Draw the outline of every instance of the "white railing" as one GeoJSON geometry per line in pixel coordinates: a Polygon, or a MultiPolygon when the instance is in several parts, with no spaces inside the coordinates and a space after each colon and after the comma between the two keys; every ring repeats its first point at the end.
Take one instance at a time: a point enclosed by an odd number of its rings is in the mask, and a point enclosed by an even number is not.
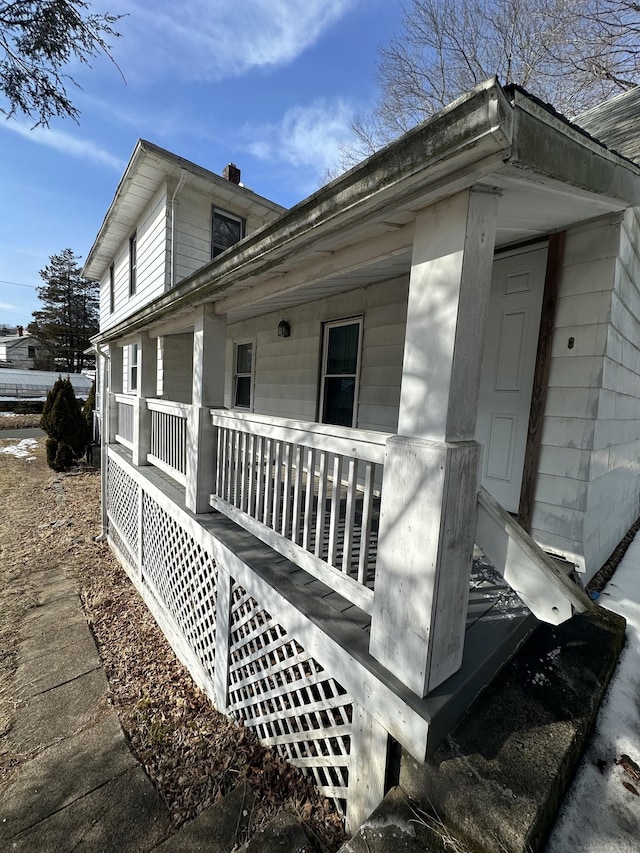
{"type": "Polygon", "coordinates": [[[115,437],[116,441],[131,449],[133,448],[133,439],[134,429],[133,425],[134,419],[134,406],[135,398],[130,395],[122,394],[115,394],[117,409],[117,428],[115,437]]]}
{"type": "Polygon", "coordinates": [[[147,461],[153,465],[163,470],[182,485],[186,485],[187,457],[187,420],[190,406],[186,404],[154,399],[147,399],[147,407],[150,412],[150,451],[147,455],[147,461]]]}
{"type": "Polygon", "coordinates": [[[212,507],[224,513],[292,561],[368,612],[372,611],[377,543],[377,517],[387,434],[254,415],[212,410],[212,422],[217,431],[215,485],[211,500],[212,507]]]}

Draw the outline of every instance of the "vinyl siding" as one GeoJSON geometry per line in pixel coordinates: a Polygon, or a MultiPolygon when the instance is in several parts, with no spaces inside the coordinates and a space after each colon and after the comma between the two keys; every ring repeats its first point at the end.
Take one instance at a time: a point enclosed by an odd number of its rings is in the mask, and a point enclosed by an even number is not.
{"type": "Polygon", "coordinates": [[[254,340],[254,387],[253,410],[264,414],[311,421],[317,421],[322,338],[322,326],[324,322],[363,315],[363,333],[357,423],[357,428],[395,432],[397,424],[407,304],[408,278],[374,285],[296,307],[284,313],[291,327],[291,337],[283,339],[277,337],[277,326],[283,315],[275,313],[229,326],[228,331],[225,405],[232,406],[234,344],[249,340],[254,340]]]}
{"type": "Polygon", "coordinates": [[[138,222],[137,229],[133,229],[122,242],[114,260],[115,300],[115,311],[110,314],[109,293],[109,272],[108,268],[100,284],[100,323],[102,331],[110,328],[123,320],[145,304],[164,292],[168,278],[167,254],[169,234],[168,230],[167,199],[166,187],[162,187],[156,194],[138,222]],[[129,296],[129,241],[135,230],[137,237],[137,273],[136,292],[133,296],[129,296]]]}
{"type": "Polygon", "coordinates": [[[551,364],[532,523],[532,535],[541,545],[574,561],[587,580],[602,566],[638,515],[640,494],[640,303],[640,263],[638,257],[639,219],[634,211],[627,211],[623,220],[618,216],[601,219],[568,232],[556,314],[551,364]]]}

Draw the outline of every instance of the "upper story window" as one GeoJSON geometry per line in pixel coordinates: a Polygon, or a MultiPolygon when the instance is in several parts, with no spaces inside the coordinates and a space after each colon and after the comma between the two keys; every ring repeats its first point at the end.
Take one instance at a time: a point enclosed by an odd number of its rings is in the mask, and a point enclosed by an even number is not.
{"type": "Polygon", "coordinates": [[[110,313],[114,313],[115,307],[115,279],[114,264],[111,264],[109,268],[109,309],[110,313]]]}
{"type": "Polygon", "coordinates": [[[251,409],[252,399],[253,357],[253,342],[236,343],[235,352],[234,377],[234,407],[251,409]]]}
{"type": "Polygon", "coordinates": [[[135,233],[130,237],[129,244],[129,295],[132,296],[136,293],[137,283],[137,233],[135,233]]]}
{"type": "Polygon", "coordinates": [[[360,361],[362,318],[325,323],[324,330],[321,384],[321,422],[350,427],[356,426],[357,401],[360,361]]]}
{"type": "Polygon", "coordinates": [[[245,220],[233,214],[215,207],[213,207],[212,214],[212,240],[211,257],[215,257],[240,240],[245,236],[245,220]]]}

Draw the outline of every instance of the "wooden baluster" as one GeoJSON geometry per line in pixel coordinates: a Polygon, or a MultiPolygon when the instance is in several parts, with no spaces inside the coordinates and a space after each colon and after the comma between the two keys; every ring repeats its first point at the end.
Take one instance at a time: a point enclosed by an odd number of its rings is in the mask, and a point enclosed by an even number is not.
{"type": "Polygon", "coordinates": [[[274,476],[273,499],[271,526],[273,530],[277,530],[280,518],[280,499],[281,489],[282,467],[282,453],[283,449],[281,441],[276,440],[275,444],[274,461],[274,476]]]}
{"type": "Polygon", "coordinates": [[[272,469],[273,463],[273,439],[267,437],[266,442],[265,465],[265,495],[264,504],[263,523],[268,526],[271,518],[271,512],[273,497],[273,473],[272,469]]]}
{"type": "Polygon", "coordinates": [[[282,515],[280,533],[287,538],[288,532],[288,527],[291,516],[291,500],[290,498],[291,484],[292,446],[288,441],[283,447],[283,463],[284,469],[283,473],[282,508],[282,515]]]}
{"type": "Polygon", "coordinates": [[[304,519],[302,537],[302,547],[309,551],[311,533],[313,526],[313,508],[315,485],[315,450],[309,447],[306,451],[306,487],[305,498],[304,519]]]}
{"type": "Polygon", "coordinates": [[[242,433],[239,444],[240,491],[240,499],[238,505],[241,510],[245,512],[246,506],[247,491],[248,469],[247,446],[247,433],[242,433]]]}
{"type": "Polygon", "coordinates": [[[295,470],[294,477],[294,488],[292,512],[292,523],[291,538],[293,542],[297,544],[300,538],[300,517],[302,497],[303,457],[303,449],[300,445],[296,444],[293,450],[293,465],[295,470]]]}
{"type": "Polygon", "coordinates": [[[373,498],[375,464],[367,460],[364,464],[365,471],[361,527],[360,534],[360,548],[358,566],[358,579],[359,583],[366,585],[369,557],[371,526],[373,498]]]}
{"type": "Polygon", "coordinates": [[[329,534],[329,547],[327,561],[331,566],[336,566],[337,560],[340,519],[341,480],[343,457],[339,454],[335,454],[333,461],[333,480],[331,496],[331,504],[329,534]]]}
{"type": "Polygon", "coordinates": [[[355,458],[350,457],[348,461],[346,504],[344,524],[344,534],[342,564],[342,571],[347,574],[351,574],[350,570],[352,553],[356,497],[357,493],[357,463],[355,458]]]}
{"type": "Polygon", "coordinates": [[[322,558],[324,547],[325,507],[327,485],[326,481],[327,473],[327,455],[326,451],[320,451],[319,463],[318,486],[317,511],[316,520],[316,536],[314,554],[322,558]]]}

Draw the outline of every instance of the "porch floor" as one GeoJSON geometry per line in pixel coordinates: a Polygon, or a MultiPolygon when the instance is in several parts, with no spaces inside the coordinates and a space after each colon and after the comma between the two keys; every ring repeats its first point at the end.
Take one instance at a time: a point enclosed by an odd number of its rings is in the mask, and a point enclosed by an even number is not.
{"type": "MultiPolygon", "coordinates": [[[[539,623],[518,597],[482,555],[476,555],[472,564],[463,661],[461,669],[423,699],[419,698],[368,653],[371,616],[277,552],[223,514],[216,512],[194,515],[185,508],[184,489],[158,468],[147,465],[137,471],[195,520],[257,575],[271,586],[351,656],[387,684],[389,688],[429,723],[428,751],[434,749],[479,694],[510,659],[539,623]]],[[[111,445],[109,449],[131,464],[131,452],[119,445],[111,445]]]]}

